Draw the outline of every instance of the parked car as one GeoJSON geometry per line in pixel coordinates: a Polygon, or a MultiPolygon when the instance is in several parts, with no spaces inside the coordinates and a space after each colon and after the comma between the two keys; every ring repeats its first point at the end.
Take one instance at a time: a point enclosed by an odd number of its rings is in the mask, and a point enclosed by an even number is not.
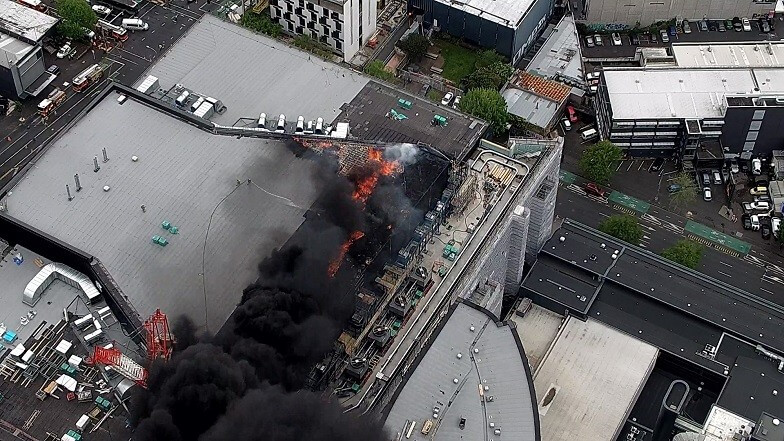
{"type": "Polygon", "coordinates": [[[47,72],[51,74],[56,75],[59,73],[60,69],[57,65],[51,65],[47,68],[47,72]]]}
{"type": "Polygon", "coordinates": [[[758,186],[751,188],[749,191],[750,194],[755,196],[762,195],[767,195],[768,193],[768,188],[764,186],[758,186]]]}
{"type": "Polygon", "coordinates": [[[732,25],[736,32],[741,32],[743,29],[742,22],[740,18],[738,17],[734,17],[732,20],[732,25]]]}
{"type": "Polygon", "coordinates": [[[712,193],[710,188],[709,187],[705,187],[704,189],[703,187],[703,199],[706,201],[711,201],[712,199],[712,193]]]}
{"type": "Polygon", "coordinates": [[[112,9],[104,5],[93,5],[92,8],[95,13],[101,15],[106,16],[111,14],[112,13],[112,9]]]}
{"type": "Polygon", "coordinates": [[[584,184],[584,190],[589,194],[603,198],[606,197],[607,192],[596,184],[592,182],[591,182],[584,184]]]}
{"type": "Polygon", "coordinates": [[[758,179],[752,184],[755,186],[759,186],[768,187],[768,181],[763,179],[758,179]]]}
{"type": "Polygon", "coordinates": [[[781,219],[779,218],[772,218],[771,221],[771,228],[773,236],[776,237],[780,228],[781,228],[781,219]]]}
{"type": "Polygon", "coordinates": [[[442,105],[447,106],[450,104],[454,96],[455,95],[451,92],[447,92],[442,99],[441,102],[442,105]]]}
{"type": "Polygon", "coordinates": [[[570,131],[572,127],[571,123],[568,118],[562,118],[561,122],[563,126],[565,131],[570,131]]]}
{"type": "Polygon", "coordinates": [[[763,239],[769,239],[771,236],[771,226],[770,221],[766,220],[762,222],[761,223],[761,232],[763,239]]]}
{"type": "Polygon", "coordinates": [[[717,23],[713,21],[707,21],[708,30],[711,31],[716,31],[718,30],[717,23]]]}
{"type": "Polygon", "coordinates": [[[684,20],[682,25],[683,29],[683,31],[685,34],[689,34],[693,32],[692,31],[690,23],[689,24],[688,20],[684,20]]]}
{"type": "Polygon", "coordinates": [[[455,109],[459,109],[459,104],[461,100],[462,96],[461,95],[457,95],[459,96],[456,96],[452,105],[453,108],[455,109]]]}
{"type": "Polygon", "coordinates": [[[664,158],[657,158],[653,163],[650,168],[649,171],[653,172],[657,172],[660,171],[663,166],[665,162],[664,158]]]}
{"type": "Polygon", "coordinates": [[[595,44],[598,46],[603,46],[603,41],[601,35],[597,34],[595,34],[594,37],[595,44]]]}
{"type": "Polygon", "coordinates": [[[57,59],[62,59],[70,56],[75,52],[75,48],[72,46],[70,42],[67,42],[60,48],[56,54],[57,59]]]}
{"type": "Polygon", "coordinates": [[[730,169],[731,173],[736,174],[740,172],[739,167],[737,161],[733,160],[730,165],[730,169]]]}
{"type": "Polygon", "coordinates": [[[750,22],[748,18],[744,17],[741,19],[742,27],[743,31],[748,32],[749,32],[752,30],[750,22]]]}
{"type": "Polygon", "coordinates": [[[710,176],[707,172],[703,172],[705,173],[702,173],[702,183],[704,186],[708,186],[711,184],[711,180],[710,176]]]}
{"type": "Polygon", "coordinates": [[[428,84],[423,84],[422,88],[421,88],[420,92],[422,96],[427,96],[427,94],[430,89],[430,85],[428,84]]]}
{"type": "Polygon", "coordinates": [[[717,185],[721,185],[722,184],[722,180],[720,172],[717,170],[712,170],[711,175],[712,173],[713,183],[717,185]]]}
{"type": "Polygon", "coordinates": [[[757,231],[759,230],[761,225],[759,216],[757,215],[751,215],[750,218],[751,226],[751,230],[753,231],[757,231]]]}
{"type": "Polygon", "coordinates": [[[677,30],[675,26],[674,25],[670,25],[668,28],[669,36],[674,37],[677,35],[677,30]]]}
{"type": "Polygon", "coordinates": [[[760,19],[760,23],[762,31],[766,33],[769,33],[771,30],[770,26],[767,20],[765,19],[760,19]]]}
{"type": "Polygon", "coordinates": [[[600,72],[596,71],[592,72],[590,72],[585,75],[587,81],[589,81],[598,80],[600,77],[600,72]]]}
{"type": "Polygon", "coordinates": [[[585,38],[586,42],[586,46],[590,48],[593,48],[595,45],[594,39],[592,36],[588,36],[585,38]]]}
{"type": "Polygon", "coordinates": [[[743,203],[743,208],[747,211],[770,211],[770,203],[763,201],[756,201],[754,202],[747,202],[743,203]]]}
{"type": "Polygon", "coordinates": [[[573,123],[577,122],[578,120],[575,109],[572,105],[567,105],[567,110],[569,121],[573,123]]]}
{"type": "Polygon", "coordinates": [[[701,20],[699,23],[700,30],[703,31],[707,31],[709,30],[707,21],[705,20],[701,20]]]}
{"type": "Polygon", "coordinates": [[[741,217],[742,225],[745,230],[751,230],[752,228],[751,217],[749,214],[745,213],[741,215],[741,217]]]}
{"type": "Polygon", "coordinates": [[[682,186],[678,184],[670,184],[667,189],[670,194],[676,193],[682,190],[682,186]]]}
{"type": "Polygon", "coordinates": [[[726,32],[726,28],[725,23],[724,21],[719,21],[717,27],[719,32],[726,32]]]}
{"type": "Polygon", "coordinates": [[[632,45],[639,45],[640,43],[639,37],[636,33],[632,33],[631,35],[630,33],[630,41],[632,45]]]}
{"type": "Polygon", "coordinates": [[[622,41],[620,35],[616,32],[614,33],[612,33],[612,44],[615,46],[620,46],[622,45],[622,41]]]}
{"type": "Polygon", "coordinates": [[[89,40],[92,40],[96,35],[94,31],[90,29],[84,27],[81,29],[83,29],[85,37],[89,40]]]}
{"type": "Polygon", "coordinates": [[[664,43],[668,43],[669,41],[669,37],[666,31],[664,30],[660,30],[661,41],[664,43]]]}

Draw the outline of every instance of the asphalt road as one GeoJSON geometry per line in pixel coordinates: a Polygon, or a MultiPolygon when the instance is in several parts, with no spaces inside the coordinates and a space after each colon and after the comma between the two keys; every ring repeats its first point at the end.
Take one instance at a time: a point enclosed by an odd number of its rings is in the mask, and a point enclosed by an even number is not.
{"type": "MultiPolygon", "coordinates": [[[[784,305],[784,264],[780,261],[767,262],[772,256],[752,252],[749,256],[734,257],[710,247],[704,247],[703,257],[697,270],[709,276],[776,303],[784,305]]],[[[556,205],[556,214],[563,218],[570,218],[595,228],[607,217],[621,213],[610,206],[605,199],[586,194],[580,187],[573,184],[568,186],[560,185],[556,205]]],[[[640,219],[645,233],[640,246],[658,253],[685,237],[682,229],[686,219],[676,214],[667,212],[660,208],[652,207],[647,216],[640,219]]]]}
{"type": "MultiPolygon", "coordinates": [[[[52,57],[46,61],[48,66],[54,62],[62,71],[49,89],[36,98],[29,99],[24,102],[22,112],[5,117],[0,125],[0,192],[9,182],[38,152],[44,144],[72,121],[111,78],[124,84],[131,85],[146,71],[151,64],[165,53],[208,9],[217,7],[216,3],[202,0],[187,4],[185,0],[173,0],[163,7],[146,2],[136,14],[150,25],[150,30],[133,32],[127,41],[105,53],[100,50],[91,51],[85,47],[80,52],[86,50],[80,58],[72,60],[56,60],[52,57]],[[63,87],[63,82],[70,82],[72,78],[90,64],[100,61],[102,57],[109,65],[108,72],[97,85],[93,85],[81,93],[76,93],[69,87],[65,89],[68,95],[67,100],[45,121],[35,113],[36,104],[54,87],[63,87]]],[[[115,15],[113,21],[119,21],[122,17],[115,15]]]]}

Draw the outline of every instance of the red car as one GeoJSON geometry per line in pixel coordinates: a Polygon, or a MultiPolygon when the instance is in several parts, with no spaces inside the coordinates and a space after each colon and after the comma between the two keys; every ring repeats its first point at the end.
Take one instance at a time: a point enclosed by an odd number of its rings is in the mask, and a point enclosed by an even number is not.
{"type": "Polygon", "coordinates": [[[576,112],[573,106],[569,105],[568,104],[567,109],[567,110],[569,117],[570,122],[574,123],[578,121],[577,117],[576,112]]]}
{"type": "Polygon", "coordinates": [[[592,182],[588,183],[584,185],[584,190],[589,194],[603,198],[606,197],[607,192],[596,184],[592,182]]]}

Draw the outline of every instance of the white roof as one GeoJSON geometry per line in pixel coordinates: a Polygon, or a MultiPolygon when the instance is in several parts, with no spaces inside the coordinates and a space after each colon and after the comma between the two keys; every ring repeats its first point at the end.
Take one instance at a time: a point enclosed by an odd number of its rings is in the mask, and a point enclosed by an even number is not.
{"type": "Polygon", "coordinates": [[[0,65],[8,69],[12,65],[18,64],[20,60],[24,58],[34,47],[31,45],[15,38],[11,36],[0,33],[0,65]]]}
{"type": "Polygon", "coordinates": [[[568,78],[576,82],[583,82],[583,72],[579,41],[573,16],[567,14],[561,20],[542,46],[536,53],[526,68],[527,71],[547,78],[562,77],[568,78]]]}
{"type": "Polygon", "coordinates": [[[689,43],[672,45],[672,53],[679,67],[714,67],[718,68],[737,67],[777,67],[784,66],[784,43],[778,42],[748,42],[744,43],[701,43],[695,44],[689,43]]]}
{"type": "Polygon", "coordinates": [[[759,86],[762,92],[784,92],[784,69],[764,69],[760,70],[744,69],[665,68],[645,68],[621,69],[607,69],[603,72],[614,119],[671,118],[706,118],[723,116],[722,108],[725,95],[755,94],[755,76],[764,80],[759,86]]]}
{"type": "Polygon", "coordinates": [[[436,0],[439,2],[448,6],[508,27],[516,27],[518,22],[522,19],[529,8],[534,2],[534,0],[456,0],[452,1],[448,0],[436,0]]]}
{"type": "Polygon", "coordinates": [[[0,29],[15,36],[25,38],[37,42],[58,22],[57,18],[51,16],[27,7],[10,0],[0,0],[0,29]]]}
{"type": "MultiPolygon", "coordinates": [[[[570,317],[564,324],[554,343],[533,375],[538,405],[542,440],[577,440],[608,441],[615,440],[656,362],[658,351],[656,347],[616,330],[600,322],[591,319],[584,321],[570,317]]],[[[523,347],[527,346],[527,337],[523,334],[523,347]]]]}

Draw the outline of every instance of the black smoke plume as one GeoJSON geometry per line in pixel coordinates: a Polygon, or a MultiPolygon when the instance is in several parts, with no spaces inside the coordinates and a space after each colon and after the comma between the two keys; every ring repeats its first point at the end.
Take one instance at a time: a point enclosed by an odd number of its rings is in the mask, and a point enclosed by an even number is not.
{"type": "Polygon", "coordinates": [[[389,439],[378,421],[343,414],[340,406],[313,393],[301,390],[311,367],[331,351],[342,327],[353,311],[353,292],[348,290],[350,275],[339,272],[335,278],[328,277],[328,265],[337,255],[340,247],[354,231],[372,232],[386,230],[385,226],[402,223],[411,204],[383,177],[378,187],[388,203],[401,203],[400,209],[389,208],[378,198],[362,202],[352,197],[357,183],[378,171],[371,166],[358,169],[347,177],[339,176],[334,162],[318,169],[316,179],[323,195],[293,240],[281,249],[274,251],[260,263],[258,281],[244,290],[239,305],[217,336],[197,336],[195,327],[186,320],[178,320],[173,328],[177,338],[176,353],[168,363],[154,365],[150,370],[149,389],[135,397],[132,407],[132,422],[137,426],[133,439],[137,441],[216,441],[220,440],[259,441],[380,441],[389,439]]]}

